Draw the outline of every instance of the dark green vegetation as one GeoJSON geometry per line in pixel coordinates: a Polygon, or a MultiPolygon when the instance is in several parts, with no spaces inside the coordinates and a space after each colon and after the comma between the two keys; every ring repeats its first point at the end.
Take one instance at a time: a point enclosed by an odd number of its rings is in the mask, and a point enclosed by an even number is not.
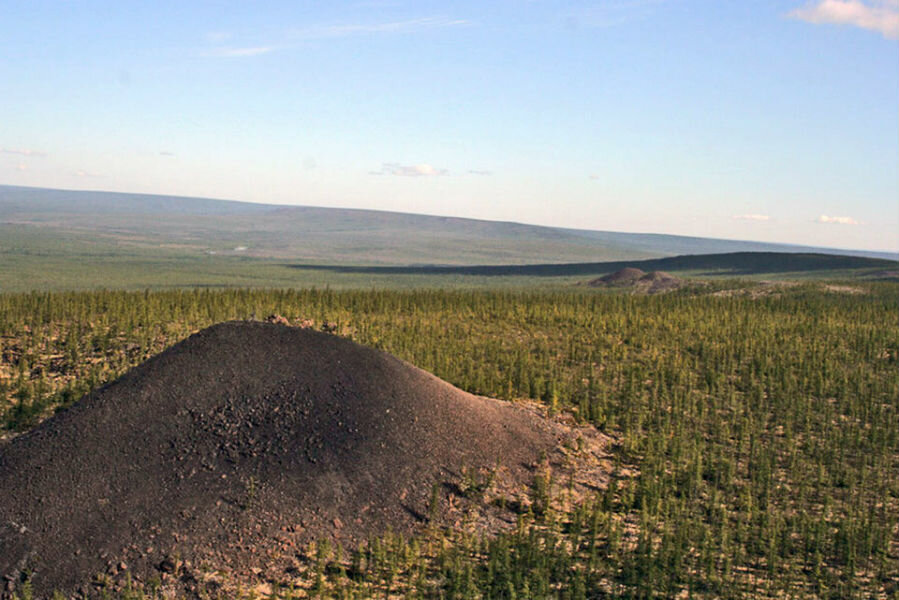
{"type": "Polygon", "coordinates": [[[572,506],[566,500],[566,483],[544,473],[534,491],[535,509],[524,514],[516,531],[488,540],[463,525],[407,540],[388,535],[355,552],[322,545],[310,550],[305,594],[320,597],[570,598],[675,596],[720,597],[899,597],[899,325],[896,318],[896,283],[855,283],[834,293],[812,284],[778,288],[771,294],[716,296],[685,291],[650,297],[596,293],[590,290],[513,292],[493,291],[208,291],[1,294],[3,427],[17,432],[194,331],[218,321],[272,313],[338,323],[340,333],[387,350],[467,390],[504,398],[533,398],[571,413],[618,438],[611,486],[572,506]]]}
{"type": "Polygon", "coordinates": [[[329,271],[341,273],[391,274],[396,275],[424,274],[435,275],[462,275],[500,277],[546,277],[589,276],[609,273],[629,267],[650,271],[657,270],[694,273],[706,277],[724,276],[733,277],[784,275],[820,277],[821,272],[827,275],[839,272],[865,276],[879,277],[883,272],[899,268],[899,262],[885,259],[827,254],[768,252],[738,252],[740,253],[687,255],[652,259],[582,263],[554,264],[445,266],[351,266],[329,265],[297,265],[298,269],[329,271]]]}
{"type": "Polygon", "coordinates": [[[564,263],[633,260],[688,254],[747,252],[820,252],[896,259],[894,255],[678,236],[566,229],[454,218],[359,210],[265,205],[205,199],[97,192],[83,192],[0,186],[0,291],[124,288],[128,289],[219,286],[262,287],[384,287],[532,285],[529,275],[563,277],[577,275],[564,263]],[[552,262],[554,273],[505,272],[506,281],[479,278],[499,274],[456,271],[436,277],[430,269],[412,269],[404,273],[347,271],[309,267],[324,264],[342,267],[457,265],[522,265],[552,262]]]}

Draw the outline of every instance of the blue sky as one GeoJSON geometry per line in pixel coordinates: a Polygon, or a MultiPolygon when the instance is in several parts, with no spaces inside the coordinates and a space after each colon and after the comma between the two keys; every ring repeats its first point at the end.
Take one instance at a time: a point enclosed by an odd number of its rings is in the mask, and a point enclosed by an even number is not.
{"type": "Polygon", "coordinates": [[[347,2],[0,1],[0,184],[189,195],[273,203],[372,208],[608,230],[655,232],[884,250],[899,250],[899,0],[667,0],[440,2],[369,1],[347,2]]]}

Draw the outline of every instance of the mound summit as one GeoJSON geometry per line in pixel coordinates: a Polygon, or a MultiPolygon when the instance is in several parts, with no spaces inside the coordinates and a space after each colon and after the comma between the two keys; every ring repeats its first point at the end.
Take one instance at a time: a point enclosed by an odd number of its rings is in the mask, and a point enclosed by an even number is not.
{"type": "Polygon", "coordinates": [[[28,572],[38,597],[58,590],[67,595],[96,593],[90,578],[102,573],[121,580],[126,573],[138,581],[172,572],[175,558],[244,574],[289,567],[300,544],[324,536],[350,544],[389,528],[407,533],[426,520],[434,490],[440,490],[444,507],[462,469],[500,471],[508,485],[529,485],[541,456],[550,456],[571,439],[572,430],[526,406],[474,396],[388,354],[333,335],[271,323],[228,322],[205,329],[146,362],[27,433],[0,447],[0,584],[0,595],[11,595],[28,572]]]}

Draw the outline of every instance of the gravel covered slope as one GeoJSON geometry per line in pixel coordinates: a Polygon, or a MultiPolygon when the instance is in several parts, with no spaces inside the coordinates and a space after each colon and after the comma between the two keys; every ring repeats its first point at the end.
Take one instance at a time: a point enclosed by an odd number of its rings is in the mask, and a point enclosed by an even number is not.
{"type": "Polygon", "coordinates": [[[0,577],[0,594],[9,594],[29,571],[37,594],[95,592],[89,581],[99,572],[120,578],[127,573],[139,580],[166,573],[176,557],[241,573],[271,566],[308,540],[322,535],[350,543],[386,529],[408,531],[424,520],[434,485],[457,480],[461,467],[493,469],[499,463],[510,481],[528,482],[540,454],[555,449],[568,434],[566,428],[525,407],[470,395],[390,355],[333,335],[268,323],[230,321],[201,331],[133,370],[32,431],[0,447],[0,577]]]}

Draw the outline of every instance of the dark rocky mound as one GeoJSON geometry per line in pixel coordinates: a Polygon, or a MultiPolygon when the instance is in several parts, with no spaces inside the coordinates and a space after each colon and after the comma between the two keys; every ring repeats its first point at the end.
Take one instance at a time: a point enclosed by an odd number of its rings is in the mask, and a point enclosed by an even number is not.
{"type": "Polygon", "coordinates": [[[638,268],[626,267],[618,271],[608,274],[590,282],[590,285],[621,286],[632,285],[647,273],[638,268]]]}
{"type": "Polygon", "coordinates": [[[0,447],[0,573],[0,594],[10,594],[29,571],[38,597],[52,592],[96,594],[101,583],[90,578],[103,572],[107,581],[121,580],[125,573],[139,581],[176,571],[179,560],[226,569],[238,575],[269,568],[281,558],[294,556],[304,542],[323,535],[347,543],[384,530],[409,531],[426,519],[432,491],[458,479],[460,469],[495,469],[498,462],[510,481],[531,481],[538,456],[557,447],[569,430],[528,407],[472,396],[392,356],[333,335],[270,323],[230,322],[206,329],[150,360],[40,426],[0,447]]]}
{"type": "Polygon", "coordinates": [[[591,287],[607,287],[628,288],[637,293],[653,294],[677,289],[684,286],[688,282],[661,271],[653,271],[648,273],[636,268],[628,267],[589,282],[591,287]]]}

